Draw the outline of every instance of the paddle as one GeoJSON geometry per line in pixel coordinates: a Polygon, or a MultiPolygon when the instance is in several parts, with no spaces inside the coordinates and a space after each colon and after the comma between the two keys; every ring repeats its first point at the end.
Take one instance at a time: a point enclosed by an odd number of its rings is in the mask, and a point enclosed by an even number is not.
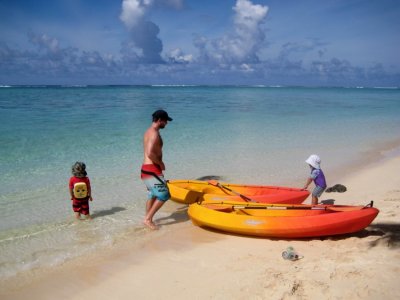
{"type": "Polygon", "coordinates": [[[291,206],[283,207],[255,207],[247,206],[249,207],[239,206],[233,206],[234,209],[261,209],[282,210],[323,210],[339,212],[351,211],[355,211],[360,210],[364,208],[364,206],[344,207],[289,207],[291,206]]]}
{"type": "Polygon", "coordinates": [[[241,197],[241,198],[247,202],[258,202],[238,192],[233,190],[228,187],[221,184],[218,181],[214,180],[208,180],[207,182],[211,185],[225,189],[236,195],[241,197]]]}
{"type": "MultiPolygon", "coordinates": [[[[217,203],[213,202],[215,203],[210,203],[211,209],[216,209],[212,206],[219,208],[215,210],[223,210],[223,207],[228,207],[234,209],[259,209],[282,210],[323,210],[339,212],[352,211],[356,211],[361,210],[367,207],[372,207],[372,203],[365,206],[334,206],[336,205],[328,206],[324,206],[316,205],[318,206],[310,205],[284,205],[280,204],[276,205],[272,204],[261,204],[257,205],[251,204],[247,205],[243,205],[235,203],[223,202],[217,203]]],[[[203,203],[207,206],[208,203],[203,203]]]]}

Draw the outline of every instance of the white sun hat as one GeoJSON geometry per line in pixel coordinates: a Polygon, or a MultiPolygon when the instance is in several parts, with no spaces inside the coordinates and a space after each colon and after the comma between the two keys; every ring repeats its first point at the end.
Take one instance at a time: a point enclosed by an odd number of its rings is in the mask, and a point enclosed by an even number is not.
{"type": "Polygon", "coordinates": [[[315,154],[311,155],[310,155],[308,159],[305,162],[310,165],[316,169],[320,169],[320,166],[321,160],[319,156],[315,154]]]}

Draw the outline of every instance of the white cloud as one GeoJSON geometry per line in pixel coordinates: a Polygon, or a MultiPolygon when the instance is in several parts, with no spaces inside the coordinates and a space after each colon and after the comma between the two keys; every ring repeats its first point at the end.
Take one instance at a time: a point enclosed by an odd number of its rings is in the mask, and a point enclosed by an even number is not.
{"type": "Polygon", "coordinates": [[[230,48],[239,60],[244,60],[247,58],[255,56],[258,49],[258,45],[264,41],[265,37],[264,31],[260,26],[264,21],[268,11],[268,7],[255,4],[248,0],[238,0],[233,8],[235,12],[234,21],[236,36],[231,41],[229,49],[230,48]]]}
{"type": "Polygon", "coordinates": [[[31,33],[28,34],[30,40],[33,44],[38,45],[40,49],[45,49],[49,52],[54,54],[60,51],[59,44],[58,40],[49,36],[45,34],[38,35],[31,33]]]}
{"type": "Polygon", "coordinates": [[[195,46],[200,50],[200,58],[205,62],[212,62],[222,64],[231,64],[254,63],[259,61],[258,55],[258,51],[265,41],[265,35],[264,30],[261,25],[264,23],[269,7],[251,3],[249,0],[237,0],[236,5],[232,8],[235,13],[233,18],[234,22],[234,27],[232,32],[227,34],[220,38],[210,41],[203,37],[196,39],[195,46]]]}
{"type": "Polygon", "coordinates": [[[247,37],[249,34],[252,35],[255,33],[257,33],[259,24],[263,22],[266,16],[268,11],[268,7],[255,4],[252,4],[252,2],[247,0],[238,0],[233,8],[236,13],[234,18],[234,22],[236,26],[236,31],[240,37],[247,37]]]}
{"type": "Polygon", "coordinates": [[[129,30],[142,21],[148,11],[154,6],[158,5],[171,7],[175,9],[182,9],[183,5],[183,0],[122,0],[122,11],[120,17],[121,20],[129,30]]]}
{"type": "Polygon", "coordinates": [[[245,72],[253,72],[254,70],[250,65],[246,64],[242,64],[240,67],[241,70],[245,72]]]}
{"type": "Polygon", "coordinates": [[[189,63],[193,61],[193,55],[189,54],[184,54],[180,48],[176,48],[176,49],[170,51],[167,55],[168,61],[174,63],[189,63]]]}
{"type": "MultiPolygon", "coordinates": [[[[130,41],[124,43],[122,51],[124,61],[139,62],[153,64],[165,63],[161,56],[163,49],[163,41],[158,37],[160,30],[159,26],[154,22],[149,19],[147,15],[153,7],[159,7],[168,6],[177,9],[181,9],[183,6],[183,0],[122,0],[122,11],[120,17],[121,20],[129,30],[129,37],[130,41]]],[[[190,56],[181,56],[179,57],[173,57],[171,61],[178,62],[185,62],[192,59],[190,56]]]]}
{"type": "Polygon", "coordinates": [[[153,1],[154,0],[123,0],[122,5],[122,12],[120,16],[121,21],[130,29],[135,26],[138,22],[140,22],[143,17],[145,14],[147,9],[152,5],[153,1]]]}

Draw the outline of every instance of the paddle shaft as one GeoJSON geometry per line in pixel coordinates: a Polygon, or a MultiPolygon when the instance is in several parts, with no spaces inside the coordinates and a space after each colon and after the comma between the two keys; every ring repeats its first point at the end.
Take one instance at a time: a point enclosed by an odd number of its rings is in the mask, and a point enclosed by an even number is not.
{"type": "Polygon", "coordinates": [[[271,204],[257,205],[243,205],[232,203],[227,202],[215,203],[211,204],[229,207],[233,209],[259,209],[282,210],[324,210],[340,212],[351,211],[355,211],[370,207],[373,207],[373,200],[370,203],[364,206],[338,206],[334,205],[330,206],[325,206],[303,205],[275,205],[271,204]]]}
{"type": "Polygon", "coordinates": [[[207,182],[210,184],[224,189],[225,189],[240,197],[246,201],[249,202],[258,202],[238,192],[233,190],[228,187],[223,185],[218,182],[211,180],[207,182]]]}
{"type": "Polygon", "coordinates": [[[261,207],[263,206],[239,206],[233,205],[232,208],[235,209],[260,209],[279,210],[329,210],[329,207],[291,207],[285,206],[279,207],[267,206],[261,207]]]}
{"type": "Polygon", "coordinates": [[[280,210],[323,210],[339,212],[352,211],[362,210],[363,209],[367,207],[363,206],[345,207],[328,207],[330,206],[322,207],[316,207],[310,206],[300,207],[280,206],[282,207],[266,206],[249,206],[231,205],[232,209],[259,209],[280,210]]]}
{"type": "Polygon", "coordinates": [[[236,195],[241,197],[242,198],[246,201],[251,202],[257,202],[253,200],[252,199],[229,188],[223,185],[219,184],[219,186],[231,192],[236,195]]]}

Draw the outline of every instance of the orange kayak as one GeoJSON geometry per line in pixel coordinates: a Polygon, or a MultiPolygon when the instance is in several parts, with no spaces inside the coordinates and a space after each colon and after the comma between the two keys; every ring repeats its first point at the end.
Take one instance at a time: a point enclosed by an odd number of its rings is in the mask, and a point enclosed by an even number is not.
{"type": "Polygon", "coordinates": [[[310,195],[309,191],[296,188],[283,187],[277,186],[243,185],[239,184],[221,183],[213,181],[187,180],[168,180],[168,185],[172,200],[179,203],[188,204],[201,201],[237,201],[267,203],[279,203],[300,204],[310,195]]]}
{"type": "Polygon", "coordinates": [[[372,202],[369,206],[314,205],[292,205],[251,203],[235,202],[202,202],[189,205],[188,213],[191,219],[194,224],[203,227],[208,227],[227,232],[245,235],[268,237],[289,238],[295,238],[316,237],[337,235],[357,232],[367,227],[375,218],[380,211],[372,206],[372,202]]]}

